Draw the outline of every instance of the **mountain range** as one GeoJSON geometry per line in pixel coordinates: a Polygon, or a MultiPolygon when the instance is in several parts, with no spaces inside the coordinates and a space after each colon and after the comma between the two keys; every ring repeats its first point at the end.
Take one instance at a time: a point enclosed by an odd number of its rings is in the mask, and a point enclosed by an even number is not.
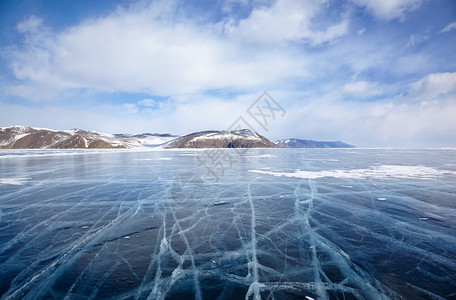
{"type": "Polygon", "coordinates": [[[168,134],[149,133],[135,134],[111,134],[78,129],[66,130],[55,130],[51,129],[22,126],[11,126],[0,128],[0,149],[80,149],[157,147],[165,149],[180,148],[290,148],[353,148],[354,146],[340,142],[323,142],[307,140],[293,139],[279,140],[274,143],[257,133],[248,129],[244,129],[233,131],[218,131],[214,130],[197,132],[181,136],[168,134]]]}

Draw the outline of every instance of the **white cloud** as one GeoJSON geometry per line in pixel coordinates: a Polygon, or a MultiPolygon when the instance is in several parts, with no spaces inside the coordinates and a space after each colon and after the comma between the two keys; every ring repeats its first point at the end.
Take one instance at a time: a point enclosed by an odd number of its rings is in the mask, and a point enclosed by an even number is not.
{"type": "Polygon", "coordinates": [[[451,22],[453,23],[448,24],[446,27],[441,30],[441,33],[450,31],[456,29],[456,22],[451,22]]]}
{"type": "Polygon", "coordinates": [[[123,112],[129,114],[135,114],[139,112],[139,109],[137,105],[133,103],[123,103],[121,107],[123,112]]]}
{"type": "Polygon", "coordinates": [[[59,94],[52,88],[48,89],[41,87],[33,85],[21,84],[16,85],[10,85],[3,87],[2,92],[8,95],[12,95],[20,97],[26,99],[31,99],[39,101],[47,101],[51,99],[55,99],[59,94]]]}
{"type": "MultiPolygon", "coordinates": [[[[10,94],[31,99],[45,98],[37,95],[46,94],[50,98],[68,90],[89,89],[100,92],[109,92],[116,91],[146,93],[153,95],[174,95],[195,93],[212,89],[259,90],[265,89],[270,85],[286,84],[293,77],[306,75],[306,58],[293,52],[293,49],[281,49],[263,48],[256,51],[248,51],[240,44],[223,35],[214,24],[198,24],[175,13],[166,2],[154,2],[148,7],[133,7],[126,10],[119,10],[104,17],[90,20],[59,33],[51,32],[36,21],[29,21],[38,27],[38,31],[26,33],[28,37],[22,48],[10,50],[8,54],[15,77],[28,83],[6,89],[10,94]]],[[[330,39],[338,35],[341,29],[337,27],[328,28],[323,39],[330,39]]],[[[33,25],[20,25],[26,29],[33,25]]]]}
{"type": "Polygon", "coordinates": [[[425,0],[349,0],[352,2],[362,7],[365,7],[368,12],[369,12],[377,18],[382,20],[389,21],[398,18],[402,20],[405,18],[405,14],[414,10],[418,8],[425,0]]]}
{"type": "Polygon", "coordinates": [[[23,20],[25,21],[20,22],[17,26],[18,31],[22,33],[31,32],[37,31],[41,26],[43,22],[41,18],[35,17],[37,16],[32,15],[23,20]]]}
{"type": "Polygon", "coordinates": [[[227,24],[225,28],[227,33],[231,36],[245,42],[265,44],[281,44],[294,41],[308,42],[315,45],[332,41],[346,34],[348,30],[348,20],[344,19],[339,23],[329,26],[326,30],[320,31],[312,29],[312,21],[325,2],[324,0],[277,0],[270,6],[262,6],[253,10],[248,17],[239,21],[238,24],[227,24]]]}
{"type": "Polygon", "coordinates": [[[436,73],[430,74],[411,84],[409,92],[406,98],[413,100],[431,100],[439,97],[440,96],[456,92],[456,72],[452,73],[436,73]]]}
{"type": "Polygon", "coordinates": [[[367,82],[365,81],[357,81],[357,82],[345,84],[341,89],[342,94],[345,96],[360,98],[375,96],[381,95],[383,92],[381,89],[376,86],[376,84],[367,82]]]}
{"type": "Polygon", "coordinates": [[[156,104],[157,104],[155,100],[151,99],[144,99],[142,100],[137,102],[137,105],[141,106],[152,107],[156,106],[156,104]]]}
{"type": "Polygon", "coordinates": [[[411,35],[407,44],[407,47],[413,47],[413,46],[421,43],[429,39],[430,35],[430,28],[427,28],[425,32],[411,35]]]}

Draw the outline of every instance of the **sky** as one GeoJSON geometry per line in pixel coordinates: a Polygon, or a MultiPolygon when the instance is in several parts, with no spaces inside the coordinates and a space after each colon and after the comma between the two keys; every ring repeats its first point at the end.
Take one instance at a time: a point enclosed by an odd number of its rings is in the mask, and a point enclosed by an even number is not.
{"type": "Polygon", "coordinates": [[[230,128],[240,118],[253,129],[272,140],[294,138],[334,141],[339,140],[361,147],[456,147],[456,0],[198,0],[116,1],[0,0],[0,126],[21,125],[59,129],[77,128],[114,133],[131,133],[150,132],[184,134],[202,130],[230,128]],[[263,108],[262,116],[268,123],[263,127],[251,110],[259,106],[263,108]],[[271,110],[260,97],[265,90],[271,96],[268,103],[282,110],[271,110]]]}

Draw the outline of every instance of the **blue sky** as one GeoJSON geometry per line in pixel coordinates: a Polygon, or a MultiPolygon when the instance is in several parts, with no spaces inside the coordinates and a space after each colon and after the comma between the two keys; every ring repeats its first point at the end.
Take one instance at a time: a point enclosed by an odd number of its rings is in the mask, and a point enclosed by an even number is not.
{"type": "Polygon", "coordinates": [[[456,2],[451,0],[350,0],[344,1],[316,0],[118,1],[93,1],[21,0],[0,2],[0,127],[16,124],[60,129],[79,128],[109,132],[168,132],[180,134],[209,129],[226,129],[240,116],[246,116],[246,110],[263,91],[267,91],[287,112],[284,116],[271,121],[267,131],[256,124],[254,129],[271,139],[291,137],[324,140],[340,140],[363,147],[456,147],[456,2]]]}

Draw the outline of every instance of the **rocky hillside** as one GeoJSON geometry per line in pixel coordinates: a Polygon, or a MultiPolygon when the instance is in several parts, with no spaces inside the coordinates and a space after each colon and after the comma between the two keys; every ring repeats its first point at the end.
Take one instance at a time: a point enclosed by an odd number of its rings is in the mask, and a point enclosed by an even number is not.
{"type": "Polygon", "coordinates": [[[0,149],[84,149],[107,148],[130,148],[146,146],[155,146],[163,143],[175,138],[175,136],[154,134],[130,135],[117,135],[77,129],[60,131],[49,129],[20,126],[12,126],[0,128],[0,149]]]}
{"type": "Polygon", "coordinates": [[[277,147],[282,148],[356,148],[355,146],[338,141],[333,142],[321,141],[306,140],[298,139],[286,139],[282,140],[276,141],[274,143],[277,147]]]}
{"type": "Polygon", "coordinates": [[[163,148],[167,149],[172,148],[276,148],[276,145],[264,137],[255,132],[247,129],[232,131],[206,131],[198,132],[186,135],[171,141],[163,145],[163,148]]]}

